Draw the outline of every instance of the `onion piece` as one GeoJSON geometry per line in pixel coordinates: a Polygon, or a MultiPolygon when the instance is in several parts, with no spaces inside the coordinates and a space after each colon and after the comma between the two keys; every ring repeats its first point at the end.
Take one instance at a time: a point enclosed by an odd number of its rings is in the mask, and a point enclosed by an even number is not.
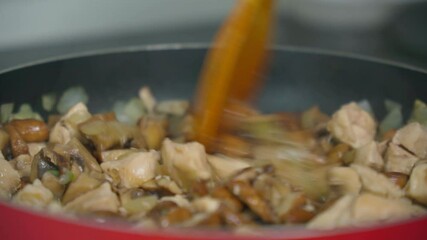
{"type": "Polygon", "coordinates": [[[421,100],[417,100],[414,102],[414,106],[412,111],[411,116],[408,122],[419,122],[421,125],[426,126],[427,126],[427,105],[423,102],[421,100]]]}
{"type": "Polygon", "coordinates": [[[48,112],[51,112],[53,109],[56,103],[57,97],[55,93],[49,93],[42,95],[41,100],[43,109],[48,112]]]}
{"type": "Polygon", "coordinates": [[[0,105],[0,122],[3,123],[7,122],[11,116],[13,111],[14,105],[14,103],[5,103],[0,105]]]}
{"type": "Polygon", "coordinates": [[[80,86],[75,86],[77,87],[72,87],[67,89],[62,95],[59,100],[57,105],[57,109],[59,113],[64,114],[72,107],[78,103],[83,102],[81,103],[87,104],[88,100],[89,102],[89,97],[84,88],[80,86]]]}

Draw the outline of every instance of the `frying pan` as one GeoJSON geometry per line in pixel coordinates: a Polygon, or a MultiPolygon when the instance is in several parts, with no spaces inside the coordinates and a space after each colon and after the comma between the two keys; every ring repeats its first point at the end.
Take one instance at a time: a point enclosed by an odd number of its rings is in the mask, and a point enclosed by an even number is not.
{"type": "MultiPolygon", "coordinates": [[[[17,104],[30,103],[42,114],[40,96],[49,92],[62,92],[70,86],[82,85],[90,95],[88,107],[92,112],[109,111],[116,100],[125,100],[137,95],[138,89],[143,85],[150,86],[156,97],[160,99],[188,99],[192,97],[203,59],[207,50],[208,44],[171,44],[133,47],[64,58],[17,68],[0,74],[0,103],[13,102],[17,104]]],[[[407,116],[415,99],[427,100],[427,73],[422,70],[362,57],[314,50],[288,47],[272,47],[273,56],[268,74],[262,77],[267,79],[257,104],[264,112],[283,111],[301,111],[317,104],[324,111],[331,113],[345,103],[364,99],[369,100],[378,118],[385,114],[383,103],[386,98],[403,104],[407,116]]],[[[75,220],[45,215],[0,202],[0,239],[44,239],[48,240],[87,239],[201,239],[222,239],[226,238],[243,239],[257,238],[264,239],[427,239],[427,217],[389,224],[356,229],[346,229],[322,232],[292,228],[276,227],[257,231],[256,235],[233,236],[228,233],[216,231],[205,232],[198,230],[137,231],[125,225],[114,222],[102,223],[89,220],[75,220]]]]}

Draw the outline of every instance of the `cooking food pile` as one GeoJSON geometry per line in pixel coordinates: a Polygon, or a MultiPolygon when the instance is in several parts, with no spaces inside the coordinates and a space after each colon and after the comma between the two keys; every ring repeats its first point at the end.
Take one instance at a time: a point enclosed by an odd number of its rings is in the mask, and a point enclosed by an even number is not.
{"type": "MultiPolygon", "coordinates": [[[[386,101],[387,114],[381,121],[377,121],[367,102],[345,104],[330,117],[315,107],[300,113],[282,113],[264,114],[247,107],[246,115],[238,120],[233,133],[221,135],[215,152],[207,153],[204,146],[194,141],[193,121],[188,101],[157,101],[146,86],[139,91],[139,98],[117,103],[111,113],[91,114],[84,103],[87,99],[72,106],[59,102],[58,109],[63,115],[50,115],[46,123],[25,104],[18,113],[12,113],[13,107],[1,105],[2,123],[0,130],[0,198],[14,204],[73,218],[90,217],[125,220],[138,228],[199,227],[233,229],[243,227],[304,224],[308,229],[331,229],[399,220],[424,215],[427,203],[427,160],[427,105],[417,100],[410,118],[404,121],[399,103],[386,101]]],[[[52,109],[53,104],[45,99],[43,105],[52,109]]]]}

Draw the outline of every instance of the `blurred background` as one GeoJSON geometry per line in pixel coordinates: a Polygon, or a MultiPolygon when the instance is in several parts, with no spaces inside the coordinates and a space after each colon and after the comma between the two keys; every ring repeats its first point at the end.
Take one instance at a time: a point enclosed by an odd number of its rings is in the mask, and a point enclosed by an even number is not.
{"type": "MultiPolygon", "coordinates": [[[[210,42],[219,26],[234,4],[234,0],[74,0],[0,0],[0,71],[18,65],[58,56],[119,47],[159,43],[194,42],[210,42]]],[[[408,64],[420,68],[427,69],[427,1],[419,0],[279,0],[277,32],[274,44],[315,48],[370,56],[408,64]]]]}

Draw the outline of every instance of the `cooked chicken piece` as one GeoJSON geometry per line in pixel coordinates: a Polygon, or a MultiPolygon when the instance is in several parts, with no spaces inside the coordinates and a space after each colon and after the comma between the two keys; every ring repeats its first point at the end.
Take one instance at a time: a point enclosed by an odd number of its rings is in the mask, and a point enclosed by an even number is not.
{"type": "Polygon", "coordinates": [[[98,187],[102,183],[100,180],[93,177],[86,173],[81,173],[75,181],[71,182],[63,196],[62,201],[63,204],[67,204],[67,203],[84,194],[98,187]]]}
{"type": "Polygon", "coordinates": [[[328,230],[340,227],[351,226],[365,226],[374,223],[389,221],[393,221],[421,215],[426,211],[422,208],[411,204],[411,202],[407,199],[392,199],[383,197],[369,193],[362,193],[360,196],[348,195],[342,197],[331,207],[324,212],[316,216],[307,226],[310,229],[328,230]]]}
{"type": "Polygon", "coordinates": [[[125,156],[125,155],[137,152],[139,151],[136,149],[115,149],[117,150],[113,150],[103,151],[101,154],[101,160],[102,162],[113,161],[117,160],[125,156]]]}
{"type": "Polygon", "coordinates": [[[374,169],[378,171],[382,170],[384,166],[384,162],[381,155],[380,155],[377,143],[375,141],[371,141],[371,142],[361,147],[356,149],[355,152],[353,163],[362,165],[373,168],[374,169]]]}
{"type": "Polygon", "coordinates": [[[191,206],[191,208],[195,210],[196,212],[213,213],[217,211],[219,209],[220,205],[221,202],[217,199],[210,197],[200,197],[202,198],[198,198],[192,201],[191,206]]]}
{"type": "Polygon", "coordinates": [[[150,196],[144,196],[135,198],[128,201],[121,201],[122,206],[126,212],[126,215],[131,215],[131,218],[128,220],[139,220],[143,217],[152,209],[157,205],[158,201],[158,200],[157,196],[153,195],[148,195],[150,196]]]}
{"type": "Polygon", "coordinates": [[[392,172],[386,172],[385,175],[387,178],[397,186],[402,189],[405,187],[408,181],[409,177],[408,175],[402,173],[392,172]]]}
{"type": "Polygon", "coordinates": [[[226,180],[228,179],[236,173],[242,170],[251,166],[250,164],[243,160],[222,156],[212,155],[208,155],[207,158],[208,162],[212,169],[214,174],[220,180],[226,180]]]}
{"type": "Polygon", "coordinates": [[[93,143],[97,151],[100,152],[108,150],[114,148],[124,148],[126,144],[132,141],[136,143],[138,148],[143,148],[143,142],[141,134],[136,126],[133,126],[118,122],[119,121],[112,121],[94,120],[92,121],[88,121],[84,123],[79,125],[80,132],[88,139],[93,143]]]}
{"type": "Polygon", "coordinates": [[[88,120],[91,116],[86,106],[82,103],[78,103],[70,109],[68,111],[55,125],[51,131],[49,137],[49,141],[53,143],[65,144],[70,141],[74,137],[79,137],[78,125],[88,120]]]}
{"type": "Polygon", "coordinates": [[[401,147],[393,143],[390,143],[388,148],[386,152],[385,159],[386,159],[385,170],[387,172],[396,172],[405,174],[409,175],[411,172],[415,164],[419,159],[401,147]]]}
{"type": "Polygon", "coordinates": [[[189,102],[184,100],[169,100],[167,101],[162,101],[157,104],[155,108],[156,112],[164,114],[174,115],[181,116],[185,114],[188,110],[189,106],[189,102]]]}
{"type": "Polygon", "coordinates": [[[386,198],[373,194],[367,193],[363,193],[356,199],[352,208],[352,225],[368,225],[372,223],[387,221],[392,221],[409,218],[415,216],[419,216],[426,211],[420,207],[411,204],[411,202],[406,199],[392,199],[386,198]]]}
{"type": "Polygon", "coordinates": [[[418,123],[414,122],[409,124],[397,131],[392,141],[395,145],[401,145],[421,159],[427,158],[427,129],[418,123]]]}
{"type": "Polygon", "coordinates": [[[184,192],[182,190],[169,176],[159,175],[155,177],[155,181],[158,187],[163,190],[166,191],[167,191],[174,195],[181,194],[184,192]]]}
{"type": "Polygon", "coordinates": [[[50,190],[45,187],[39,179],[36,179],[32,184],[28,184],[13,197],[12,201],[16,203],[24,206],[33,208],[38,209],[42,209],[48,206],[53,200],[54,196],[50,190]]]}
{"type": "Polygon", "coordinates": [[[359,174],[362,184],[363,190],[391,198],[399,198],[405,195],[403,191],[386,177],[385,175],[381,174],[370,168],[362,165],[352,164],[351,167],[359,174]]]}
{"type": "Polygon", "coordinates": [[[407,190],[407,192],[408,196],[420,203],[427,205],[427,163],[423,163],[416,166],[415,166],[410,176],[408,185],[407,190]]]}
{"type": "Polygon", "coordinates": [[[13,164],[15,168],[19,173],[21,178],[24,177],[29,177],[31,172],[31,168],[33,157],[27,154],[22,154],[17,157],[9,162],[9,163],[13,164]]]}
{"type": "Polygon", "coordinates": [[[356,198],[356,196],[352,195],[344,195],[339,199],[329,208],[323,212],[314,217],[307,225],[307,229],[326,230],[330,230],[335,228],[344,226],[348,226],[351,222],[350,210],[352,205],[356,198]]]}
{"type": "Polygon", "coordinates": [[[160,158],[160,154],[153,150],[149,152],[139,152],[131,153],[118,160],[105,162],[101,164],[101,167],[104,171],[112,180],[114,185],[127,188],[135,188],[140,186],[144,183],[154,178],[156,174],[155,172],[159,162],[160,158]]]}
{"type": "Polygon", "coordinates": [[[382,141],[377,144],[378,148],[378,153],[381,155],[379,156],[384,156],[387,149],[390,143],[390,141],[389,140],[386,140],[382,141]]]}
{"type": "Polygon", "coordinates": [[[40,143],[27,143],[29,154],[32,158],[33,157],[42,149],[46,147],[46,143],[42,142],[40,143]]]}
{"type": "Polygon", "coordinates": [[[165,139],[161,151],[163,163],[166,168],[166,170],[175,182],[176,182],[182,187],[186,189],[190,189],[193,182],[194,181],[210,179],[211,177],[211,173],[206,154],[204,146],[196,142],[192,142],[184,144],[175,143],[168,139],[165,139]]]}
{"type": "Polygon", "coordinates": [[[0,199],[9,199],[12,195],[18,188],[20,184],[20,175],[12,166],[9,162],[5,160],[3,156],[0,151],[0,199]]]}
{"type": "Polygon", "coordinates": [[[362,187],[362,184],[359,177],[358,173],[353,169],[349,167],[332,167],[328,172],[327,176],[329,185],[334,189],[337,189],[339,194],[355,194],[357,195],[360,191],[362,187]]]}
{"type": "Polygon", "coordinates": [[[356,103],[352,102],[352,103],[342,106],[332,117],[328,124],[327,128],[335,137],[341,141],[350,145],[355,148],[361,147],[367,144],[373,140],[375,135],[376,129],[376,124],[374,120],[370,114],[359,107],[356,103]]]}
{"type": "Polygon", "coordinates": [[[143,103],[148,113],[153,113],[155,107],[157,103],[156,104],[156,100],[148,86],[143,86],[139,91],[139,97],[143,103]]]}
{"type": "Polygon", "coordinates": [[[97,188],[86,193],[78,197],[72,201],[65,205],[64,210],[83,214],[92,213],[117,213],[119,209],[120,203],[117,195],[112,191],[110,183],[106,182],[97,188]]]}

